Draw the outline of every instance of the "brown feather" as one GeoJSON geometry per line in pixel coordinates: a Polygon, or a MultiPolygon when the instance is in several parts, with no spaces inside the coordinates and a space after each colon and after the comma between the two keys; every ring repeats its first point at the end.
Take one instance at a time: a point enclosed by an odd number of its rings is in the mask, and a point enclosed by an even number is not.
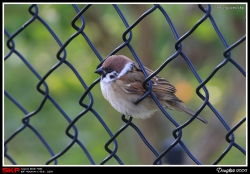
{"type": "Polygon", "coordinates": [[[120,55],[118,56],[114,55],[109,57],[107,58],[109,59],[106,59],[102,66],[103,69],[111,68],[111,69],[115,70],[119,73],[120,73],[122,69],[123,69],[127,62],[133,62],[130,59],[125,56],[120,55]]]}
{"type": "MultiPolygon", "coordinates": [[[[132,93],[140,95],[144,94],[147,91],[143,88],[142,83],[145,79],[145,77],[141,69],[140,69],[138,64],[134,62],[133,65],[132,71],[122,76],[118,79],[116,80],[119,85],[124,91],[128,93],[132,93]],[[123,82],[128,82],[124,84],[123,82]]],[[[153,85],[152,87],[152,91],[156,96],[158,99],[162,100],[166,100],[182,102],[180,99],[178,99],[174,93],[177,91],[175,87],[168,81],[164,79],[157,75],[151,79],[153,85]]],[[[149,69],[145,67],[146,72],[147,70],[148,75],[150,75],[154,72],[149,69]]]]}
{"type": "MultiPolygon", "coordinates": [[[[152,83],[152,91],[156,96],[159,100],[165,100],[167,103],[167,105],[161,104],[167,108],[171,110],[177,110],[185,113],[193,117],[194,113],[194,112],[187,108],[183,105],[180,103],[184,103],[174,94],[177,91],[175,87],[168,81],[164,79],[158,75],[156,75],[151,79],[152,83]]],[[[135,94],[142,95],[147,91],[143,88],[142,83],[145,79],[145,77],[143,73],[138,64],[134,62],[133,65],[132,71],[122,76],[118,79],[116,81],[123,91],[130,94],[135,94]],[[123,83],[126,82],[128,83],[123,83]]],[[[198,115],[196,118],[206,124],[208,123],[207,120],[198,115]]],[[[144,67],[148,75],[150,75],[154,72],[149,69],[145,67],[144,67]]]]}

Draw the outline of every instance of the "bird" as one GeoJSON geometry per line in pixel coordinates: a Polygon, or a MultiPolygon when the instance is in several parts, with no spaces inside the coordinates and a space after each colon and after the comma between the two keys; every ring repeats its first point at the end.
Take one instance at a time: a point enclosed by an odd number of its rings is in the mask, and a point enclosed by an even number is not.
{"type": "MultiPolygon", "coordinates": [[[[134,118],[145,119],[150,118],[159,108],[156,104],[152,97],[149,95],[137,104],[135,104],[138,98],[142,96],[146,91],[143,87],[143,82],[146,78],[138,64],[127,57],[123,55],[112,55],[107,58],[100,67],[93,71],[101,76],[100,85],[102,94],[105,99],[119,112],[125,115],[130,116],[134,118]]],[[[156,74],[154,77],[150,79],[152,83],[152,92],[156,97],[164,108],[166,109],[183,112],[190,116],[194,116],[194,112],[183,105],[183,101],[181,100],[175,95],[176,89],[169,81],[163,78],[156,74]]],[[[207,120],[198,115],[196,118],[207,125],[207,120]]],[[[149,76],[151,74],[154,72],[145,66],[144,68],[149,76]]]]}

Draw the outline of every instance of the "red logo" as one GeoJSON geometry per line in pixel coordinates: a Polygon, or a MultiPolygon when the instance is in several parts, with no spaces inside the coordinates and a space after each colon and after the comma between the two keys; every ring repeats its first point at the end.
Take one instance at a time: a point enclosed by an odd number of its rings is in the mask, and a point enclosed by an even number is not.
{"type": "Polygon", "coordinates": [[[20,172],[20,168],[9,168],[5,167],[7,168],[2,168],[2,172],[5,173],[15,173],[20,172]]]}

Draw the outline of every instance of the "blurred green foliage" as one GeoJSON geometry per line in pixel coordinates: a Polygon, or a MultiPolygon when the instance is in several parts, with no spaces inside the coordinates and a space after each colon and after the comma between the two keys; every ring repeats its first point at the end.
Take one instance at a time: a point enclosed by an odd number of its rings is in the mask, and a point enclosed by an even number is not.
{"type": "MultiPolygon", "coordinates": [[[[175,53],[175,38],[165,18],[160,11],[156,10],[144,19],[132,30],[133,36],[131,44],[143,63],[150,62],[147,66],[155,71],[169,56],[175,53]],[[151,56],[144,56],[148,50],[151,56]]],[[[208,82],[206,86],[210,94],[210,101],[231,127],[241,120],[246,114],[246,85],[245,78],[233,64],[228,63],[208,82]]],[[[195,156],[205,164],[212,164],[229,144],[225,141],[226,130],[210,109],[207,106],[201,114],[208,120],[209,124],[204,126],[196,120],[183,129],[183,141],[195,156]],[[203,153],[207,150],[207,154],[203,153]]],[[[104,58],[123,42],[122,35],[126,29],[122,21],[111,4],[94,4],[83,15],[86,22],[85,32],[100,54],[104,58]]],[[[60,48],[47,30],[39,21],[36,20],[14,38],[15,47],[26,59],[42,77],[59,61],[56,56],[60,48]]],[[[219,64],[224,60],[223,53],[225,48],[208,18],[186,39],[182,43],[182,50],[188,56],[202,79],[205,80],[215,68],[219,64]]],[[[39,81],[35,76],[16,55],[12,54],[4,63],[4,89],[14,97],[29,113],[36,110],[44,97],[35,89],[39,81]]],[[[79,101],[85,90],[73,72],[66,64],[62,64],[45,80],[49,87],[49,93],[62,108],[72,120],[85,109],[79,105],[79,101]]],[[[30,124],[35,127],[50,145],[55,154],[60,153],[72,140],[66,136],[65,131],[69,123],[48,99],[41,111],[30,118],[30,124]]],[[[51,156],[35,134],[30,129],[26,128],[8,143],[8,154],[20,165],[33,165],[44,164],[51,156]]],[[[233,44],[246,33],[246,4],[212,4],[212,14],[219,28],[229,45],[233,44]],[[239,10],[224,10],[217,7],[231,7],[238,6],[244,8],[239,10]]],[[[176,94],[181,98],[185,98],[186,105],[196,112],[203,102],[194,91],[199,84],[184,60],[179,55],[161,71],[160,75],[167,79],[179,89],[187,89],[176,94]]],[[[109,136],[95,116],[89,112],[76,121],[76,126],[78,130],[78,139],[82,142],[93,158],[97,165],[108,155],[104,148],[105,143],[109,140],[109,136]]],[[[64,44],[75,32],[70,23],[77,13],[70,4],[38,4],[39,15],[52,29],[64,44]]],[[[83,37],[79,34],[66,48],[68,61],[75,67],[88,86],[99,76],[93,73],[99,61],[83,37]]],[[[161,114],[147,120],[132,120],[142,131],[159,153],[164,150],[163,143],[168,137],[172,137],[172,131],[176,128],[161,114]],[[143,124],[150,125],[147,129],[143,129],[143,124]],[[152,122],[158,123],[154,128],[152,122]]],[[[183,35],[193,27],[204,14],[196,4],[162,4],[175,26],[179,36],[183,35]]],[[[151,153],[150,159],[156,159],[150,151],[151,150],[140,152],[142,140],[132,128],[127,128],[117,139],[119,146],[117,154],[125,164],[142,164],[143,153],[151,153]]],[[[121,114],[115,111],[102,97],[99,84],[91,90],[94,98],[94,108],[101,116],[110,129],[114,134],[124,123],[120,118],[121,114]]],[[[32,17],[28,12],[29,4],[4,4],[4,27],[12,35],[25,23],[32,17]]],[[[22,125],[21,120],[25,115],[4,95],[4,141],[22,125]]],[[[76,143],[67,152],[58,159],[58,165],[89,165],[90,163],[81,148],[76,143]]],[[[150,4],[119,4],[118,6],[126,18],[130,26],[148,9],[154,6],[150,4]]],[[[233,147],[219,164],[232,165],[245,165],[247,157],[233,147]]],[[[232,58],[242,67],[246,70],[246,44],[244,42],[232,51],[232,58]]],[[[235,141],[246,150],[246,123],[235,131],[235,141]]],[[[168,111],[180,125],[189,119],[184,114],[168,111]]],[[[123,54],[133,59],[129,49],[125,47],[116,54],[123,54]]],[[[10,51],[6,45],[8,37],[4,35],[4,56],[10,51]]],[[[113,158],[105,164],[115,165],[119,164],[113,158]]],[[[195,164],[187,156],[186,164],[195,164]]],[[[12,164],[5,157],[4,164],[12,164]]],[[[86,4],[78,4],[79,9],[83,8],[86,4]]],[[[83,102],[89,104],[88,96],[83,102]]],[[[113,150],[113,143],[108,147],[113,150]]],[[[78,26],[81,26],[81,22],[77,21],[78,26]]],[[[74,134],[73,130],[69,131],[74,134]]]]}

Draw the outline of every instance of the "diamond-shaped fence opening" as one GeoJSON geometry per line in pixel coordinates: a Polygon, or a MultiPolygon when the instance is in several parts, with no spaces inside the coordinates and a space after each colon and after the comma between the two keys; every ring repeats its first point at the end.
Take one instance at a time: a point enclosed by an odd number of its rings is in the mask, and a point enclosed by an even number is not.
{"type": "Polygon", "coordinates": [[[246,58],[245,30],[246,10],[246,4],[200,4],[132,4],[72,4],[4,4],[4,138],[4,164],[44,164],[48,165],[65,164],[73,165],[106,164],[116,165],[123,164],[236,164],[246,164],[246,58]],[[144,83],[150,86],[138,102],[149,96],[153,97],[161,110],[151,118],[146,120],[140,120],[119,114],[102,96],[99,85],[100,79],[94,72],[96,68],[101,66],[104,59],[114,54],[125,55],[138,63],[144,72],[143,65],[155,71],[144,83]],[[152,84],[150,80],[156,73],[167,79],[177,88],[177,96],[181,98],[187,106],[196,112],[195,116],[189,117],[181,113],[164,110],[151,91],[152,84]],[[209,124],[205,125],[195,119],[198,114],[207,119],[209,124]]]}

